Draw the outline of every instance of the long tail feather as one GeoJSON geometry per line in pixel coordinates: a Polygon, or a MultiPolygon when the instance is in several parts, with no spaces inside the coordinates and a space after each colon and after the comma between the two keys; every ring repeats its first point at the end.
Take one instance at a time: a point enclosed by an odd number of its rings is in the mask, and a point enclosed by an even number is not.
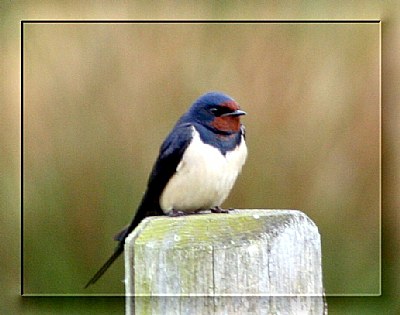
{"type": "Polygon", "coordinates": [[[120,242],[118,246],[112,255],[96,273],[89,281],[85,286],[85,289],[91,285],[95,284],[99,278],[103,275],[116,259],[120,256],[124,249],[122,242],[121,244],[120,242]]]}
{"type": "Polygon", "coordinates": [[[151,198],[148,198],[148,195],[145,195],[134,217],[128,227],[124,229],[115,236],[114,239],[119,242],[117,247],[112,255],[96,273],[90,280],[86,285],[85,288],[96,283],[108,269],[113,263],[121,254],[124,250],[124,246],[126,237],[134,230],[145,217],[152,215],[162,215],[163,213],[159,206],[152,203],[151,198]]]}

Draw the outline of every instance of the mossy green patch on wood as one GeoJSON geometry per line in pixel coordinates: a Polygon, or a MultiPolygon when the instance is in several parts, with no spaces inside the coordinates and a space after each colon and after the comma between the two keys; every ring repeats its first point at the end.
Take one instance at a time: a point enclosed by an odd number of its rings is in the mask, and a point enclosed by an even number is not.
{"type": "Polygon", "coordinates": [[[290,216],[281,215],[279,216],[269,215],[265,211],[249,210],[224,214],[199,214],[182,217],[154,217],[148,223],[147,227],[136,239],[135,244],[146,244],[146,246],[159,246],[160,243],[174,245],[175,249],[190,247],[195,243],[197,247],[212,245],[225,246],[231,246],[243,240],[248,240],[249,235],[253,238],[261,238],[266,232],[266,220],[268,220],[268,226],[271,230],[276,226],[282,226],[285,222],[290,220],[290,216]]]}

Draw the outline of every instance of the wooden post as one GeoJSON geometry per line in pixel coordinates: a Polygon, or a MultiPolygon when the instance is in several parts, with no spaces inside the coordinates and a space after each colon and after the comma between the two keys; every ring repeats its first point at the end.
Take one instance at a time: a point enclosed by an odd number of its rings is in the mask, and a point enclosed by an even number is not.
{"type": "Polygon", "coordinates": [[[227,214],[202,214],[179,217],[150,217],[145,219],[126,240],[125,251],[126,291],[126,313],[139,315],[146,314],[312,314],[323,314],[327,311],[324,304],[321,262],[321,250],[320,237],[317,227],[304,213],[294,210],[235,210],[227,214]]]}

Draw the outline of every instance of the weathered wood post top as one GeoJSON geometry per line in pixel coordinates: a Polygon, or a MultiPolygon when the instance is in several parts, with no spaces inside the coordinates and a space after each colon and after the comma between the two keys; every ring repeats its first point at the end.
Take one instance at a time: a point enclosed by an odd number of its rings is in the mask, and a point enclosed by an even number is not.
{"type": "Polygon", "coordinates": [[[201,214],[178,217],[148,217],[127,237],[125,246],[126,300],[126,314],[319,314],[325,314],[323,294],[320,235],[316,226],[304,213],[296,210],[234,210],[227,214],[201,214]]]}

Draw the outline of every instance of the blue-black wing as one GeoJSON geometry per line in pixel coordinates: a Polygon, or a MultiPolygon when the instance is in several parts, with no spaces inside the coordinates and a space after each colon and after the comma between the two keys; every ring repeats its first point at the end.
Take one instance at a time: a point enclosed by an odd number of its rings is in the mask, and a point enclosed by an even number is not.
{"type": "Polygon", "coordinates": [[[181,161],[184,153],[191,141],[193,137],[192,125],[187,123],[176,126],[163,143],[160,149],[159,155],[154,165],[148,181],[146,193],[138,210],[145,210],[145,212],[155,212],[154,215],[159,215],[163,214],[159,202],[160,197],[170,178],[175,174],[177,167],[181,161]]]}
{"type": "Polygon", "coordinates": [[[175,174],[177,167],[180,162],[185,151],[192,139],[192,126],[188,123],[175,126],[175,127],[165,140],[161,146],[158,157],[154,165],[149,178],[146,191],[134,217],[130,225],[116,237],[116,240],[121,241],[146,217],[152,215],[162,215],[163,211],[160,207],[160,197],[170,178],[175,174]]]}

